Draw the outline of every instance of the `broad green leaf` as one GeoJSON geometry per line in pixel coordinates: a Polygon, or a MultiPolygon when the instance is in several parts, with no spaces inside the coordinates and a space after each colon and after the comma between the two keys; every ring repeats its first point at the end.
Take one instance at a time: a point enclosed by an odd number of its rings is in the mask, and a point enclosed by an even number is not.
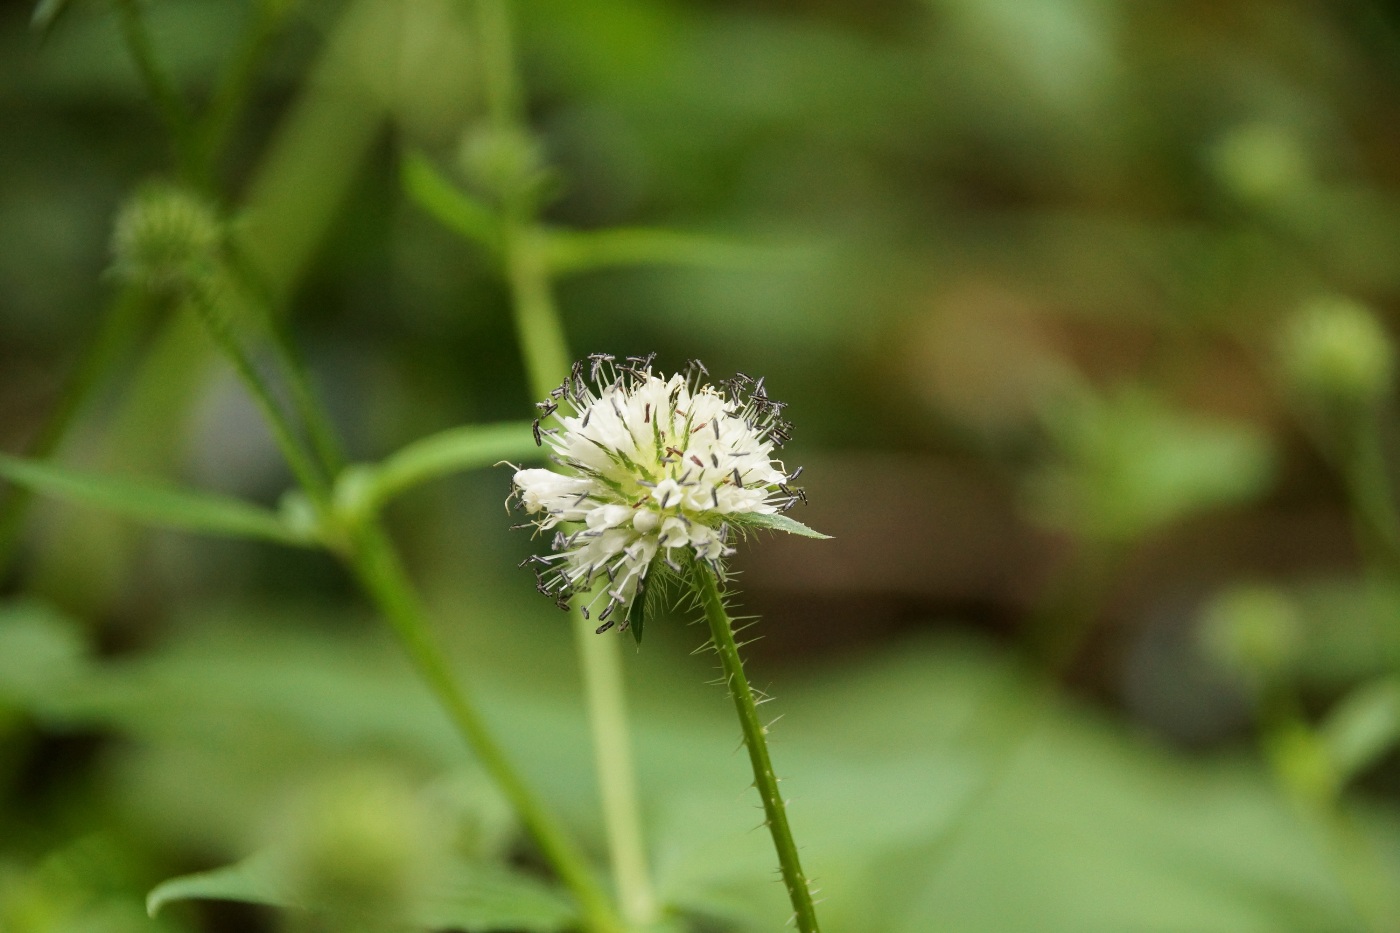
{"type": "Polygon", "coordinates": [[[0,455],[0,477],[39,493],[72,502],[113,511],[143,523],[220,536],[261,539],[294,546],[313,547],[315,541],[289,527],[275,513],[232,498],[184,490],[152,480],[123,478],[73,470],[48,463],[0,455]]]}
{"type": "Polygon", "coordinates": [[[742,530],[755,528],[779,531],[817,539],[830,539],[831,536],[818,532],[801,523],[783,514],[739,513],[731,516],[734,525],[742,530]]]}
{"type": "Polygon", "coordinates": [[[1146,391],[1131,390],[1103,398],[1086,391],[1059,399],[1045,414],[1045,426],[1058,449],[1056,460],[1031,479],[1030,492],[1040,517],[1050,524],[1099,540],[1128,541],[1184,518],[1216,507],[1248,501],[1266,491],[1273,475],[1274,456],[1267,434],[1248,422],[1205,417],[1174,409],[1146,391]]]}
{"type": "MultiPolygon", "coordinates": [[[[574,927],[578,913],[564,896],[536,879],[499,866],[459,862],[449,866],[444,875],[416,905],[411,918],[413,925],[428,929],[467,929],[484,933],[495,931],[518,931],[522,933],[549,933],[574,927]]],[[[286,880],[285,862],[275,851],[266,851],[234,864],[210,871],[169,879],[150,891],[146,909],[153,918],[169,902],[194,899],[229,900],[330,913],[337,905],[304,903],[292,893],[286,880]]]]}
{"type": "Polygon", "coordinates": [[[337,483],[336,496],[338,504],[353,511],[376,509],[416,485],[462,471],[491,465],[502,461],[537,459],[542,452],[535,443],[529,422],[490,425],[471,425],[446,430],[411,443],[376,465],[357,465],[347,469],[337,483]]]}
{"type": "Polygon", "coordinates": [[[1400,737],[1400,683],[1393,679],[1385,679],[1362,686],[1340,702],[1327,718],[1321,729],[1321,736],[1340,780],[1345,781],[1364,770],[1392,748],[1400,737]]]}
{"type": "Polygon", "coordinates": [[[404,156],[401,168],[401,180],[405,191],[411,199],[446,227],[494,251],[500,248],[500,232],[498,220],[490,207],[474,198],[448,179],[424,156],[416,152],[408,152],[404,156]]]}
{"type": "Polygon", "coordinates": [[[755,266],[763,261],[759,249],[714,236],[652,228],[612,228],[592,231],[551,230],[546,233],[542,244],[548,267],[556,273],[563,274],[620,266],[673,265],[712,267],[755,266]]]}

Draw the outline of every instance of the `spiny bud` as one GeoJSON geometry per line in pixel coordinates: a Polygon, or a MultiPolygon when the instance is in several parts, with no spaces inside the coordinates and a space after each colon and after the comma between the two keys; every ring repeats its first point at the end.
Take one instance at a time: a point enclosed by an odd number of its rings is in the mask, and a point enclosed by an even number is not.
{"type": "Polygon", "coordinates": [[[459,164],[468,179],[503,202],[520,198],[539,199],[551,177],[538,141],[523,131],[483,126],[470,131],[464,136],[459,152],[459,164]]]}
{"type": "Polygon", "coordinates": [[[1261,585],[1243,585],[1229,589],[1215,599],[1205,610],[1202,620],[1201,639],[1206,654],[1221,667],[1237,675],[1256,692],[1286,675],[1298,659],[1302,645],[1300,613],[1293,599],[1276,587],[1261,585]]]}
{"type": "Polygon", "coordinates": [[[1284,372],[1293,388],[1304,395],[1340,401],[1369,402],[1376,400],[1390,388],[1394,374],[1394,353],[1389,336],[1373,313],[1361,304],[1346,298],[1330,296],[1314,299],[1304,304],[1286,324],[1281,351],[1284,372]]]}
{"type": "Polygon", "coordinates": [[[179,293],[209,278],[215,271],[223,238],[223,228],[214,210],[196,195],[174,185],[158,184],[146,187],[129,200],[118,215],[112,239],[115,271],[123,277],[156,292],[179,293]]]}
{"type": "Polygon", "coordinates": [[[312,791],[290,823],[291,838],[285,852],[285,875],[300,902],[314,909],[332,913],[358,928],[370,929],[407,920],[420,900],[443,850],[426,809],[413,789],[395,774],[376,769],[364,768],[330,778],[312,791]]]}

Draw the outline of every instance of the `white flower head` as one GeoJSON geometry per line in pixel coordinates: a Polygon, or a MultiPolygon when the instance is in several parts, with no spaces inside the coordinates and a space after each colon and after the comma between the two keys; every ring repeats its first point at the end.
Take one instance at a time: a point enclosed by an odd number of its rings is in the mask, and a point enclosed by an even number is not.
{"type": "Polygon", "coordinates": [[[517,470],[513,493],[539,530],[554,530],[551,554],[533,556],[540,590],[566,607],[571,597],[607,580],[584,611],[585,615],[601,601],[599,633],[620,621],[619,629],[628,628],[629,609],[640,595],[656,560],[680,573],[683,560],[703,561],[722,576],[722,560],[734,552],[728,543],[730,527],[787,510],[805,494],[789,484],[802,470],[788,473],[773,451],[788,439],[790,427],[781,417],[782,404],[767,397],[762,380],[741,374],[718,387],[701,383],[707,372],[697,360],[687,364],[686,372],[668,377],[652,373],[652,356],[617,361],[610,355],[594,355],[575,365],[569,379],[540,404],[543,418],[535,423],[536,442],[551,447],[554,467],[517,470]]]}

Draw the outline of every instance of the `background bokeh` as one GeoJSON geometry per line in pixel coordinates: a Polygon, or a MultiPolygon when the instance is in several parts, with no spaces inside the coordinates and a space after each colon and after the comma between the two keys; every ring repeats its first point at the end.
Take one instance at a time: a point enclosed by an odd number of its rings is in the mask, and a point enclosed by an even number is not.
{"type": "MultiPolygon", "coordinates": [[[[632,231],[558,276],[557,295],[574,352],[656,353],[663,371],[699,356],[714,374],[760,373],[797,428],[783,459],[802,465],[810,503],[792,514],[834,540],[761,537],[736,559],[744,609],[763,617],[748,658],[779,714],[774,750],[829,931],[1381,931],[1400,923],[1400,761],[1390,750],[1400,728],[1400,548],[1391,491],[1396,435],[1388,332],[1400,285],[1400,8],[1381,0],[1124,3],[1107,0],[772,0],[758,2],[524,0],[511,6],[528,118],[549,173],[544,219],[558,231],[632,231]]],[[[290,921],[271,909],[218,902],[175,903],[148,921],[142,900],[164,878],[234,862],[272,840],[316,835],[316,806],[448,807],[463,848],[537,869],[513,824],[340,567],[327,555],[146,529],[90,508],[37,501],[6,548],[0,621],[0,931],[271,931],[290,921]]],[[[507,289],[491,254],[444,223],[404,179],[415,159],[469,192],[480,185],[485,93],[469,2],[154,0],[139,4],[159,60],[190,107],[214,105],[266,19],[204,190],[245,239],[356,461],[374,461],[435,430],[533,417],[507,289]]],[[[0,451],[41,451],[71,408],[55,457],[87,470],[160,477],[274,506],[292,480],[254,406],[193,320],[158,308],[126,314],[109,247],[116,212],[143,183],[176,177],[177,154],[124,44],[117,2],[0,4],[0,451]]],[[[503,510],[508,469],[462,473],[406,493],[386,514],[442,633],[532,779],[599,852],[596,794],[568,624],[516,565],[536,546],[503,510]]],[[[786,912],[722,690],[683,612],[626,652],[653,869],[683,931],[775,930],[786,912]]],[[[500,930],[557,930],[545,905],[500,930]]]]}

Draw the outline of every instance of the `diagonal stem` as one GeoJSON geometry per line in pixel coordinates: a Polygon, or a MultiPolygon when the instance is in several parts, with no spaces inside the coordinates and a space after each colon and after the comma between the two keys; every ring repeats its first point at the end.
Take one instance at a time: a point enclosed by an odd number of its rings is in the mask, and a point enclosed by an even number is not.
{"type": "Polygon", "coordinates": [[[721,659],[729,689],[743,732],[755,779],[755,786],[761,797],[768,827],[776,849],[782,874],[795,914],[796,926],[800,933],[820,933],[809,882],[802,868],[766,742],[767,729],[759,720],[754,695],[746,677],[730,620],[714,574],[699,562],[692,564],[693,583],[705,611],[715,648],[721,659]]]}

